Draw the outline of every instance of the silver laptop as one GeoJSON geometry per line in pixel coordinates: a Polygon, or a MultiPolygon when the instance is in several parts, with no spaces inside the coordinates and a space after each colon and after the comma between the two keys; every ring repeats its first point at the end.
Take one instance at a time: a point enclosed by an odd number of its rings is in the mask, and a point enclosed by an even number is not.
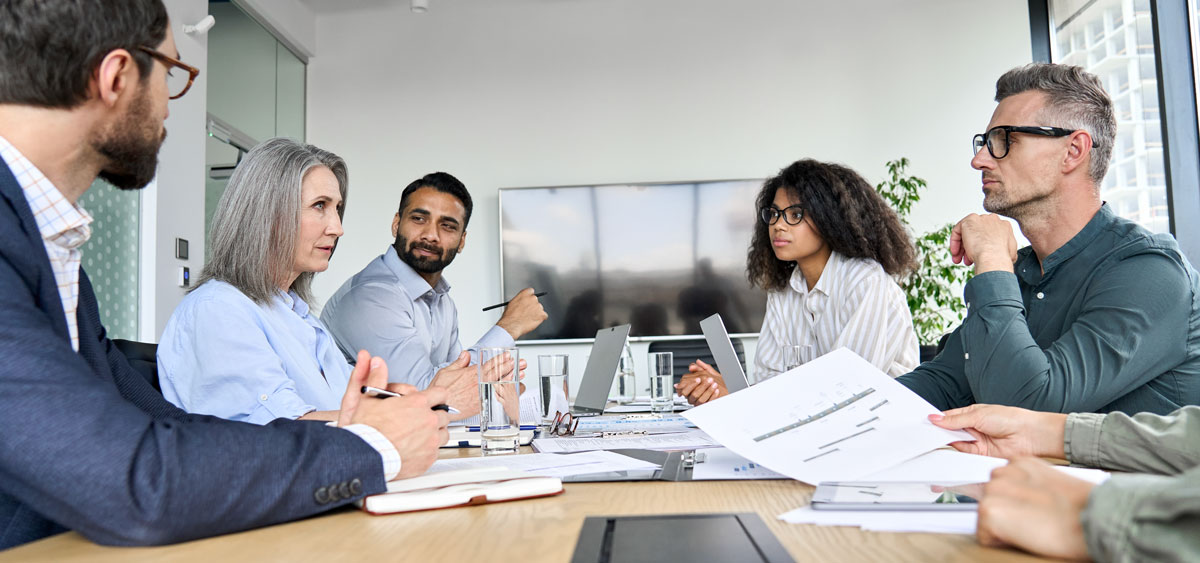
{"type": "Polygon", "coordinates": [[[717,365],[717,369],[724,379],[727,389],[731,393],[741,390],[748,386],[746,375],[719,314],[715,314],[699,322],[708,346],[717,365]]]}
{"type": "Polygon", "coordinates": [[[598,331],[586,366],[575,402],[571,409],[572,416],[593,416],[602,414],[608,399],[619,359],[622,354],[631,326],[626,324],[598,331]]]}

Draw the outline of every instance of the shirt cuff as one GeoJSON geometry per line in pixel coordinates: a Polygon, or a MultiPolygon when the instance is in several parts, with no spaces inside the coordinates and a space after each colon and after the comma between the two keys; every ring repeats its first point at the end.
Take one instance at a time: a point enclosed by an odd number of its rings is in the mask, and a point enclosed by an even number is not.
{"type": "Polygon", "coordinates": [[[1064,430],[1064,452],[1066,459],[1072,463],[1092,467],[1104,467],[1100,462],[1100,445],[1101,427],[1106,415],[1095,413],[1073,413],[1068,415],[1064,430]]]}
{"type": "Polygon", "coordinates": [[[1130,474],[1113,476],[1103,483],[1093,488],[1081,517],[1081,523],[1089,554],[1095,561],[1130,561],[1143,560],[1142,554],[1138,554],[1133,535],[1139,519],[1144,517],[1148,504],[1160,495],[1168,495],[1178,491],[1179,484],[1169,477],[1161,476],[1130,474]]]}
{"type": "Polygon", "coordinates": [[[964,289],[964,298],[968,306],[969,314],[980,307],[1001,301],[1010,301],[1022,306],[1020,290],[1016,275],[1010,272],[1002,271],[991,271],[974,276],[967,283],[964,289]]]}
{"type": "Polygon", "coordinates": [[[394,479],[399,475],[402,463],[399,453],[392,443],[377,430],[371,426],[364,424],[351,424],[340,428],[342,428],[355,434],[365,441],[381,455],[384,475],[386,482],[394,479]]]}
{"type": "Polygon", "coordinates": [[[474,347],[476,349],[484,347],[511,347],[515,346],[515,341],[512,336],[508,331],[497,325],[494,325],[479,339],[474,347]]]}

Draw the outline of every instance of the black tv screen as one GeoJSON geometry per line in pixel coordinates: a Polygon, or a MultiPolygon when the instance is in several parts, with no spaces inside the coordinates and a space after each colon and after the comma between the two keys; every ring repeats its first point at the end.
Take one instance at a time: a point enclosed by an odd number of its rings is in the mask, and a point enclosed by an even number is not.
{"type": "Polygon", "coordinates": [[[524,340],[593,338],[599,328],[631,323],[631,336],[700,335],[699,320],[719,312],[729,333],[754,333],[760,330],[765,310],[766,293],[750,287],[745,274],[745,258],[756,218],[755,199],[761,180],[723,181],[500,189],[502,292],[510,297],[526,286],[549,292],[541,301],[550,317],[524,340]]]}

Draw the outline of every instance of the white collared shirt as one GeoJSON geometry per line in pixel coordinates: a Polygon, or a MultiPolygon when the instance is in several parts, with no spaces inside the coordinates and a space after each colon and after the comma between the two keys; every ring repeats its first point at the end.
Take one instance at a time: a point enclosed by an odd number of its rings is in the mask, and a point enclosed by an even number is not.
{"type": "Polygon", "coordinates": [[[768,293],[767,309],[756,350],[756,381],[761,381],[785,371],[786,351],[790,345],[807,346],[808,357],[801,359],[808,361],[841,347],[846,347],[893,377],[909,373],[919,362],[918,344],[906,298],[897,282],[875,260],[850,258],[833,251],[816,285],[810,291],[798,266],[789,280],[789,288],[768,293]]]}
{"type": "Polygon", "coordinates": [[[90,237],[92,216],[79,205],[70,203],[42,172],[4,138],[0,136],[0,156],[12,172],[23,191],[34,216],[53,270],[68,328],[72,346],[75,351],[79,350],[77,313],[79,296],[79,275],[82,255],[79,249],[90,237]]]}

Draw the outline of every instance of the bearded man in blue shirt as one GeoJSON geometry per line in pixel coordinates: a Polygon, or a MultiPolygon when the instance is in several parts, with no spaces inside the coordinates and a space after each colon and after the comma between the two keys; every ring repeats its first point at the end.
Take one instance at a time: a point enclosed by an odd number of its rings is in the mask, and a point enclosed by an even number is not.
{"type": "Polygon", "coordinates": [[[1200,305],[1197,274],[1170,235],[1155,234],[1120,216],[1101,200],[1099,190],[1114,148],[1116,125],[1112,103],[1096,77],[1075,66],[1032,64],[1006,72],[997,82],[997,106],[986,132],[975,136],[972,166],[982,172],[983,207],[993,214],[967,216],[954,226],[949,249],[955,261],[975,266],[975,275],[965,287],[968,316],[948,340],[943,352],[898,380],[942,410],[978,403],[992,403],[1053,412],[1146,412],[1165,414],[1200,400],[1200,305]],[[1018,251],[1010,224],[999,216],[1014,218],[1031,245],[1018,251]]]}

